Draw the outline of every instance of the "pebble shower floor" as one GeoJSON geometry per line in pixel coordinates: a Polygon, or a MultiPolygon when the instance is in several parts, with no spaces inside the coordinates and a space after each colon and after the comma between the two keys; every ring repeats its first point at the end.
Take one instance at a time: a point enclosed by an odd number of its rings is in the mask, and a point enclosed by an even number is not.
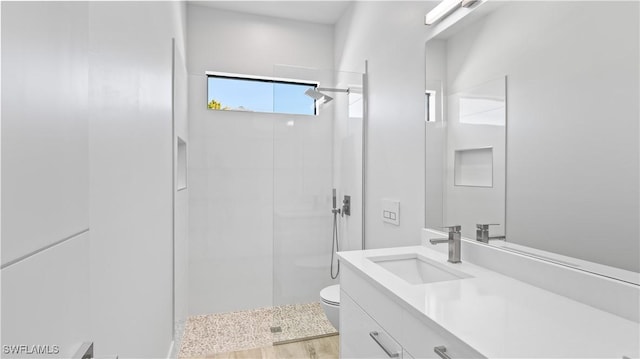
{"type": "Polygon", "coordinates": [[[200,357],[220,353],[257,348],[338,334],[326,317],[319,302],[288,305],[234,312],[194,316],[188,318],[185,325],[178,358],[182,359],[200,357]]]}

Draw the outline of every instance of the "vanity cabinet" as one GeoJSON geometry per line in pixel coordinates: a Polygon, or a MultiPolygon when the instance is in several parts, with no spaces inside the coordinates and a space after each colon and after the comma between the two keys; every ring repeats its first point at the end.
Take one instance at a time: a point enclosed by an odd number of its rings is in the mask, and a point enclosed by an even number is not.
{"type": "Polygon", "coordinates": [[[392,337],[346,294],[342,291],[341,296],[340,330],[341,340],[340,346],[341,354],[341,358],[384,359],[391,357],[394,358],[403,358],[403,348],[392,337]],[[346,337],[348,340],[342,340],[346,337]]]}
{"type": "Polygon", "coordinates": [[[483,358],[485,357],[431,321],[424,315],[411,310],[405,306],[401,305],[399,299],[393,299],[393,295],[388,290],[377,287],[354,270],[344,265],[341,274],[340,339],[341,358],[403,358],[407,359],[438,358],[483,358]],[[446,356],[440,356],[433,350],[437,347],[446,348],[446,356]]]}
{"type": "Polygon", "coordinates": [[[640,327],[637,321],[620,317],[585,304],[480,267],[467,261],[457,264],[446,264],[446,255],[422,246],[339,252],[341,264],[341,335],[340,339],[343,358],[436,358],[623,358],[640,358],[640,327]],[[464,278],[436,280],[428,276],[443,268],[468,275],[464,278]],[[380,350],[380,346],[371,335],[375,331],[387,350],[380,350]]]}

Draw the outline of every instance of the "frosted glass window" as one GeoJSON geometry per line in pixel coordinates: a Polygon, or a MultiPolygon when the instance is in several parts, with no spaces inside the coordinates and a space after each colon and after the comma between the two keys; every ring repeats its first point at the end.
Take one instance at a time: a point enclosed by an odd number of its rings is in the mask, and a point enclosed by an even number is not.
{"type": "Polygon", "coordinates": [[[316,109],[315,100],[304,93],[308,90],[317,88],[317,84],[301,81],[251,77],[244,77],[240,75],[217,75],[207,74],[208,88],[207,108],[214,110],[241,111],[292,114],[301,115],[316,115],[316,109]]]}

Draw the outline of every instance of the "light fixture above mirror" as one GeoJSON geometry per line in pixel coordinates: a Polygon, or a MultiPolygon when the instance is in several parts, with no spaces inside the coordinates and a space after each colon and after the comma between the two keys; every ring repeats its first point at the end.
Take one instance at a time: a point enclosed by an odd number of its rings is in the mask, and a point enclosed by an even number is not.
{"type": "Polygon", "coordinates": [[[468,8],[474,5],[478,0],[443,0],[434,8],[425,15],[425,25],[432,25],[443,19],[459,8],[461,7],[468,8]]]}

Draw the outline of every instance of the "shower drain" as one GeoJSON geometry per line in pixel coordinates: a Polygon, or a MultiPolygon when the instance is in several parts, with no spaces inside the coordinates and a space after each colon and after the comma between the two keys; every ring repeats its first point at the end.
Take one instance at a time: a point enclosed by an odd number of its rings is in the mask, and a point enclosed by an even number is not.
{"type": "Polygon", "coordinates": [[[273,326],[275,327],[270,327],[271,332],[274,333],[282,332],[282,328],[279,326],[273,326]]]}

